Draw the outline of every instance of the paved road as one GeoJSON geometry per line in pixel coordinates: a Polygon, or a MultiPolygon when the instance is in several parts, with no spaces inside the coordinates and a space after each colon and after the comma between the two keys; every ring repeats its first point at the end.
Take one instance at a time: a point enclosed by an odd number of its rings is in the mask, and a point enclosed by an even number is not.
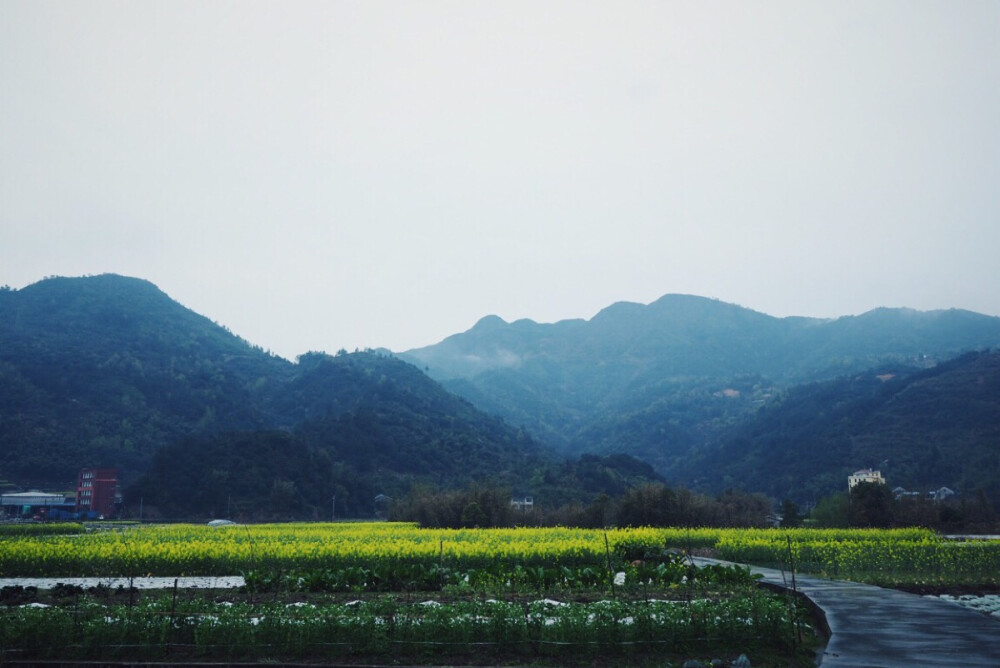
{"type": "MultiPolygon", "coordinates": [[[[828,580],[796,574],[796,588],[823,609],[832,635],[819,662],[823,668],[1000,668],[1000,623],[996,619],[943,600],[853,582],[828,580]]],[[[790,578],[777,570],[753,567],[752,571],[763,574],[765,582],[790,587],[790,578]]]]}

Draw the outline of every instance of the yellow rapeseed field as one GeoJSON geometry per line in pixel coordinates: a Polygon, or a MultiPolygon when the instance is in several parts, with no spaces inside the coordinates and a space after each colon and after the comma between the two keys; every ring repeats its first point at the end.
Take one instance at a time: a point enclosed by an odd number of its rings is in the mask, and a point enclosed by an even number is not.
{"type": "Polygon", "coordinates": [[[389,569],[402,565],[437,564],[455,569],[507,566],[606,566],[609,559],[630,559],[652,550],[709,548],[722,558],[742,563],[788,567],[793,561],[797,568],[831,576],[872,580],[953,581],[995,581],[1000,571],[1000,542],[954,543],[923,529],[784,529],[630,528],[601,530],[560,528],[462,529],[422,529],[411,523],[378,523],[284,524],[213,527],[202,525],[137,526],[67,535],[5,537],[0,543],[0,577],[33,576],[232,575],[255,569],[303,570],[357,567],[389,569]]]}

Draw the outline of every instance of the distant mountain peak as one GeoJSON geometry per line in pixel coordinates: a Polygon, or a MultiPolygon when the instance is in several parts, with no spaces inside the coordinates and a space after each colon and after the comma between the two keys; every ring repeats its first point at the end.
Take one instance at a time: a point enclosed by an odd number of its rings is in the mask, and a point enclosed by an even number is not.
{"type": "Polygon", "coordinates": [[[684,293],[667,293],[650,303],[650,305],[661,305],[691,303],[705,304],[706,303],[716,303],[721,304],[725,303],[717,299],[701,296],[684,293]]]}
{"type": "Polygon", "coordinates": [[[509,324],[499,316],[491,314],[483,317],[477,321],[470,331],[475,331],[479,332],[495,330],[506,326],[509,324]]]}
{"type": "Polygon", "coordinates": [[[647,306],[640,303],[628,301],[618,301],[600,310],[591,320],[591,322],[612,318],[627,317],[634,314],[638,314],[645,310],[647,306]]]}
{"type": "Polygon", "coordinates": [[[145,279],[112,273],[95,274],[77,277],[49,276],[26,286],[21,290],[26,291],[68,289],[80,292],[89,291],[98,291],[105,293],[112,289],[118,289],[141,290],[163,294],[161,290],[153,283],[145,279]]]}

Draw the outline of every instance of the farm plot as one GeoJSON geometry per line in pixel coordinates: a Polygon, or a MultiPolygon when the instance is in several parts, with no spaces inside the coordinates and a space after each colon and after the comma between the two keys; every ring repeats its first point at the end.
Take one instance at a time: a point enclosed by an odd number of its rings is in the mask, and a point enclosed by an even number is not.
{"type": "MultiPolygon", "coordinates": [[[[0,542],[0,576],[244,575],[247,585],[238,593],[177,591],[137,592],[126,587],[84,590],[67,586],[51,595],[4,589],[0,639],[6,657],[93,659],[334,659],[345,662],[404,657],[413,664],[432,660],[568,662],[659,661],[670,657],[735,658],[744,652],[757,657],[754,666],[810,660],[806,615],[788,600],[759,590],[747,569],[717,567],[697,568],[669,545],[663,530],[629,529],[603,531],[542,529],[431,531],[404,524],[297,524],[215,528],[199,526],[142,527],[82,534],[20,537],[0,542]]],[[[679,544],[693,544],[707,537],[693,530],[679,530],[674,537],[679,544]]]]}
{"type": "Polygon", "coordinates": [[[736,562],[789,569],[793,566],[798,570],[826,577],[852,580],[884,586],[916,590],[928,589],[973,588],[992,590],[1000,588],[1000,541],[958,541],[948,540],[924,529],[836,529],[828,530],[802,529],[798,530],[729,530],[721,533],[714,547],[719,557],[736,562]]]}

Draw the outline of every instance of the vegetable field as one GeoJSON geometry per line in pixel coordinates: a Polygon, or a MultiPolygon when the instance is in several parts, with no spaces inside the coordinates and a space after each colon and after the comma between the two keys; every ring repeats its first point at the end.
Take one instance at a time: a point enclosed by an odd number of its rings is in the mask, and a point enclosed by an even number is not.
{"type": "Polygon", "coordinates": [[[747,568],[717,566],[696,567],[682,550],[715,544],[718,533],[700,530],[623,529],[603,531],[568,529],[425,530],[399,523],[208,526],[189,525],[128,527],[114,530],[8,536],[0,540],[0,577],[245,575],[246,588],[234,593],[163,590],[150,594],[124,589],[61,587],[43,599],[26,588],[6,588],[0,601],[0,644],[8,658],[277,660],[323,658],[345,663],[402,657],[411,663],[435,660],[591,663],[596,659],[663,663],[663,657],[772,656],[783,665],[808,655],[801,637],[811,635],[804,612],[793,601],[759,589],[747,568]]]}
{"type": "Polygon", "coordinates": [[[793,565],[797,570],[817,574],[824,577],[853,580],[886,586],[977,586],[995,587],[1000,585],[1000,541],[954,541],[945,539],[926,529],[795,529],[791,530],[723,530],[714,546],[720,558],[737,562],[788,569],[793,565]]]}

